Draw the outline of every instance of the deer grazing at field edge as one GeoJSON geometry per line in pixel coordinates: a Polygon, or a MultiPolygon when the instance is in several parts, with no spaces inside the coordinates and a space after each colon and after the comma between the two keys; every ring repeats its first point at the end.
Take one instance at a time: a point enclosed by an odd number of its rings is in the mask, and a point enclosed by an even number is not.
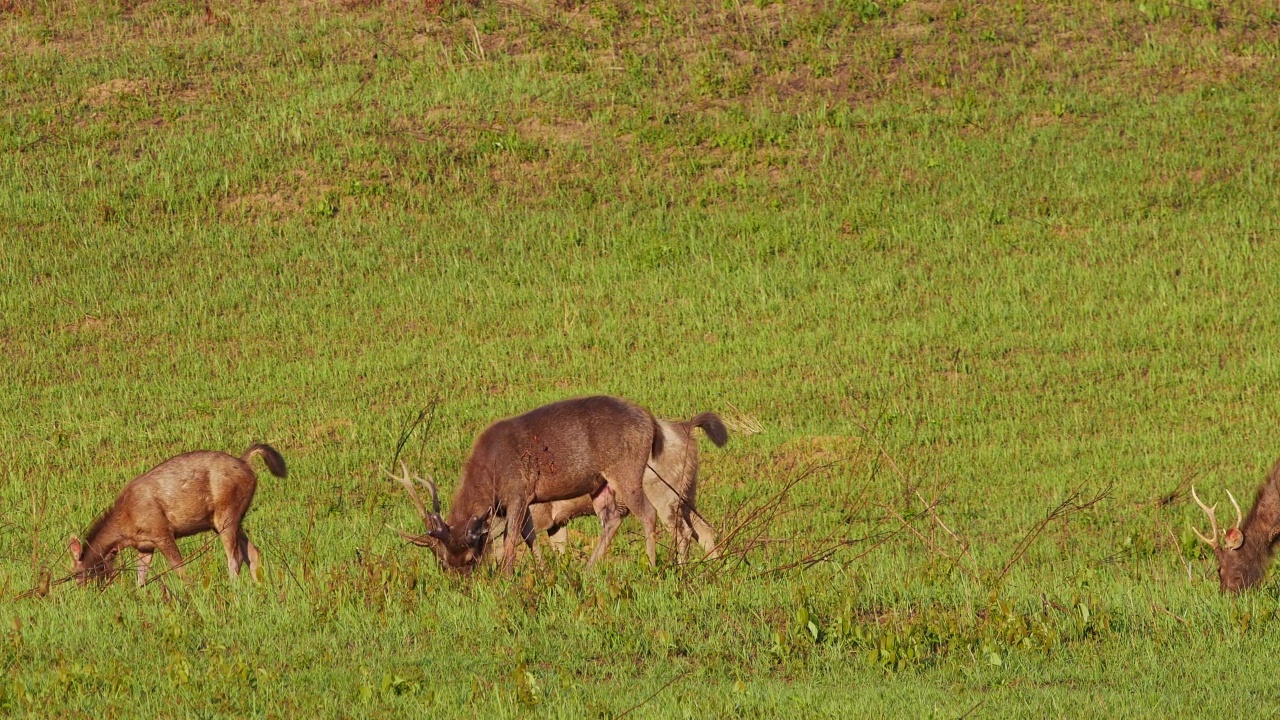
{"type": "Polygon", "coordinates": [[[1242,516],[1239,505],[1228,490],[1228,496],[1236,511],[1237,519],[1235,525],[1220,535],[1216,519],[1216,506],[1205,506],[1192,487],[1192,497],[1209,518],[1211,535],[1207,537],[1194,528],[1193,532],[1214,550],[1218,564],[1219,581],[1222,591],[1235,593],[1258,584],[1262,579],[1273,554],[1276,541],[1280,534],[1280,459],[1272,468],[1266,480],[1257,491],[1255,502],[1247,517],[1242,516]]]}
{"type": "Polygon", "coordinates": [[[260,553],[246,535],[241,523],[256,492],[257,478],[248,461],[260,455],[272,474],[283,479],[288,473],[282,456],[267,444],[254,444],[238,458],[219,451],[197,451],[175,456],[129,482],[109,509],[97,518],[86,532],[83,541],[72,535],[68,547],[73,560],[72,574],[81,586],[89,579],[101,579],[111,575],[113,561],[121,549],[132,548],[138,550],[137,584],[143,586],[155,551],[159,550],[183,580],[187,578],[175,539],[213,530],[222,540],[231,577],[236,579],[243,564],[247,561],[252,578],[259,580],[260,553]]]}
{"type": "Polygon", "coordinates": [[[618,499],[640,518],[645,530],[647,554],[651,565],[656,565],[656,512],[643,491],[643,476],[649,457],[662,454],[662,434],[650,412],[617,397],[595,396],[551,403],[514,417],[496,421],[479,434],[468,457],[446,521],[440,514],[438,495],[433,482],[411,476],[402,464],[402,476],[390,475],[408,491],[428,532],[418,535],[396,531],[415,545],[431,548],[444,569],[468,572],[483,555],[488,541],[489,517],[505,517],[503,568],[508,575],[514,571],[516,542],[521,539],[533,548],[534,532],[528,506],[589,495],[604,530],[587,564],[589,568],[605,554],[621,522],[618,499]],[[431,493],[433,508],[429,513],[414,489],[415,478],[431,493]]]}
{"type": "MultiPolygon", "coordinates": [[[[712,412],[703,412],[686,421],[658,420],[663,446],[661,455],[650,458],[643,479],[644,492],[656,509],[658,517],[674,536],[677,563],[686,561],[691,538],[698,540],[709,558],[718,557],[715,532],[697,511],[696,497],[700,457],[697,441],[693,434],[694,428],[701,428],[717,447],[722,447],[728,442],[728,433],[718,415],[712,412]]],[[[593,514],[594,510],[590,497],[582,496],[569,500],[533,504],[529,507],[535,533],[547,532],[551,547],[562,550],[567,542],[566,524],[573,519],[593,514]]],[[[499,530],[494,522],[489,529],[495,534],[499,530]]]]}

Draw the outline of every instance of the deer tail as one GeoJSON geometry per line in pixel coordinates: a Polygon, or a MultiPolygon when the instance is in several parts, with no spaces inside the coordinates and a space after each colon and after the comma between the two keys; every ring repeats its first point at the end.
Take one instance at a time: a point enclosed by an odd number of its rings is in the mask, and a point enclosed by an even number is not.
{"type": "Polygon", "coordinates": [[[656,418],[651,417],[651,421],[653,430],[653,436],[651,450],[651,457],[655,458],[660,456],[664,447],[664,433],[661,425],[656,418]]]}
{"type": "Polygon", "coordinates": [[[703,412],[692,418],[689,422],[690,427],[701,427],[716,446],[722,447],[728,442],[728,432],[717,413],[711,412],[703,412]]]}
{"type": "Polygon", "coordinates": [[[288,475],[286,465],[282,456],[270,445],[258,443],[251,446],[241,455],[241,460],[248,463],[254,455],[261,456],[271,474],[279,478],[284,478],[288,475]]]}

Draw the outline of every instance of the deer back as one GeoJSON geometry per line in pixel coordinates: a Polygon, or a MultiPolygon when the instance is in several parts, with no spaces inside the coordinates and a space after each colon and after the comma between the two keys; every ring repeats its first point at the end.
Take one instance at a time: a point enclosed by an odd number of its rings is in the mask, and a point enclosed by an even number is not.
{"type": "Polygon", "coordinates": [[[656,422],[646,410],[621,399],[603,396],[560,401],[490,425],[476,440],[450,514],[450,524],[477,516],[486,507],[504,508],[518,499],[527,503],[564,500],[596,492],[618,468],[641,468],[655,448],[661,448],[661,438],[655,431],[656,422]]]}

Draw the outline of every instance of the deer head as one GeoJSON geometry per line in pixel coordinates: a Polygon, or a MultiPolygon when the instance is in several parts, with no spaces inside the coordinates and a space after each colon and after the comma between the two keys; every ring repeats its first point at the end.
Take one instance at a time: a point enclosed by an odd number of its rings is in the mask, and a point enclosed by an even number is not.
{"type": "Polygon", "coordinates": [[[416,535],[395,529],[402,538],[418,546],[430,548],[434,552],[442,567],[447,570],[469,572],[483,555],[487,542],[489,511],[473,519],[462,527],[451,528],[441,516],[437,489],[433,481],[416,475],[411,476],[407,466],[401,461],[401,476],[388,472],[388,476],[405,488],[427,530],[424,534],[416,535]],[[432,500],[432,509],[429,513],[415,488],[415,482],[428,490],[432,500]]]}
{"type": "Polygon", "coordinates": [[[1212,506],[1208,506],[1198,497],[1193,486],[1191,492],[1194,502],[1207,514],[1210,524],[1210,536],[1205,536],[1193,527],[1191,529],[1199,539],[1207,544],[1214,550],[1218,563],[1218,569],[1221,588],[1226,592],[1238,592],[1261,581],[1265,563],[1259,561],[1258,553],[1245,546],[1245,534],[1241,527],[1243,520],[1243,515],[1236,500],[1228,489],[1227,494],[1237,514],[1237,519],[1234,526],[1222,533],[1219,542],[1219,529],[1216,519],[1216,503],[1212,506]]]}
{"type": "Polygon", "coordinates": [[[113,549],[104,554],[97,552],[90,542],[82,543],[79,538],[73,535],[69,538],[68,547],[73,563],[71,574],[75,578],[78,585],[84,586],[89,579],[98,580],[110,576],[112,572],[112,564],[118,551],[113,549]]]}

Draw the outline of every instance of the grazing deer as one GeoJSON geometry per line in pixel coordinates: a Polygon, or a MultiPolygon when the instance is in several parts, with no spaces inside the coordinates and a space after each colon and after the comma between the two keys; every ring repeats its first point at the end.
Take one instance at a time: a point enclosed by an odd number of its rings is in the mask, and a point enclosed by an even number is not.
{"type": "MultiPolygon", "coordinates": [[[[693,436],[693,428],[701,428],[719,448],[728,442],[728,434],[718,415],[712,412],[704,412],[687,421],[657,420],[663,436],[662,455],[650,458],[643,480],[645,494],[656,509],[658,517],[674,536],[677,562],[682,563],[686,561],[690,539],[697,539],[710,559],[718,556],[714,531],[697,511],[696,504],[697,478],[700,458],[697,441],[693,436]]],[[[553,548],[562,550],[567,540],[565,524],[574,519],[594,513],[590,497],[582,496],[568,500],[534,504],[529,507],[535,533],[546,532],[553,548]]],[[[496,523],[489,529],[495,533],[498,529],[496,523]]]]}
{"type": "Polygon", "coordinates": [[[1192,496],[1197,504],[1208,516],[1211,534],[1208,538],[1193,527],[1192,532],[1214,550],[1218,564],[1221,591],[1234,593],[1259,584],[1272,557],[1274,546],[1280,534],[1280,460],[1278,460],[1257,493],[1254,505],[1247,517],[1243,517],[1238,504],[1229,490],[1228,496],[1237,513],[1236,525],[1223,532],[1219,543],[1219,530],[1216,519],[1216,506],[1207,506],[1197,497],[1193,486],[1192,496]]]}
{"type": "Polygon", "coordinates": [[[81,586],[88,580],[108,577],[114,559],[121,549],[134,548],[138,551],[137,584],[143,585],[156,549],[160,551],[185,582],[186,575],[176,539],[211,530],[221,536],[231,577],[235,579],[246,560],[254,580],[259,580],[260,552],[248,539],[241,524],[255,494],[257,478],[248,461],[255,455],[261,456],[272,474],[282,479],[288,473],[282,456],[267,444],[254,444],[239,458],[217,451],[195,451],[173,457],[128,483],[108,510],[98,517],[86,532],[83,541],[72,535],[68,543],[73,562],[72,574],[81,586]]]}
{"type": "Polygon", "coordinates": [[[587,568],[604,556],[621,522],[619,499],[639,517],[645,529],[647,554],[651,565],[656,565],[656,511],[643,492],[643,477],[649,456],[661,456],[663,436],[650,412],[620,398],[597,396],[559,401],[492,424],[476,438],[452,502],[448,520],[441,518],[437,490],[432,481],[411,477],[402,463],[402,476],[390,475],[408,491],[428,532],[418,535],[397,531],[415,545],[431,548],[444,569],[468,572],[485,553],[490,517],[505,517],[503,568],[507,574],[513,573],[517,539],[533,547],[534,532],[528,506],[587,495],[604,528],[598,544],[588,561],[587,568]],[[423,484],[431,494],[433,509],[429,514],[414,488],[413,479],[423,484]]]}

